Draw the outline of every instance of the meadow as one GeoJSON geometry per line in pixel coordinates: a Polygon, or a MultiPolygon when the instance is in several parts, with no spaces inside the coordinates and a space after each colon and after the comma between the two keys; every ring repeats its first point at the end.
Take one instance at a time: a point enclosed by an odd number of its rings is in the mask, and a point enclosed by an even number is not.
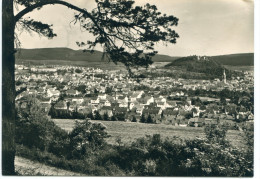
{"type": "MultiPolygon", "coordinates": [[[[124,144],[128,144],[134,141],[138,138],[144,137],[147,135],[160,134],[164,138],[168,137],[170,138],[175,136],[184,139],[194,139],[198,137],[201,138],[205,138],[204,132],[204,128],[200,127],[199,128],[191,127],[186,127],[176,126],[161,124],[149,124],[129,122],[117,121],[101,121],[91,120],[94,122],[101,122],[107,127],[107,131],[110,136],[106,141],[110,144],[117,144],[118,139],[124,144]]],[[[239,148],[244,147],[244,142],[240,131],[232,130],[227,131],[227,138],[231,143],[234,146],[239,148]]],[[[52,119],[57,125],[68,132],[72,130],[75,124],[75,120],[71,119],[52,119]]]]}

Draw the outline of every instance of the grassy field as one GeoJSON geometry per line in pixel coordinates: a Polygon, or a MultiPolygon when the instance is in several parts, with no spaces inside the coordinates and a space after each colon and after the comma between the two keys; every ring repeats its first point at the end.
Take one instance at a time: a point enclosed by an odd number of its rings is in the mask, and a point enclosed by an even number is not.
{"type": "MultiPolygon", "coordinates": [[[[126,144],[131,142],[138,138],[143,137],[146,135],[160,134],[163,138],[176,136],[185,139],[194,139],[197,137],[203,138],[205,137],[204,133],[203,128],[186,127],[175,126],[162,124],[149,124],[137,123],[117,121],[97,121],[93,120],[93,122],[101,122],[107,126],[107,131],[110,136],[106,141],[111,144],[116,144],[116,139],[121,138],[121,141],[126,144]]],[[[242,147],[244,143],[241,136],[240,137],[241,132],[233,130],[229,130],[227,134],[227,138],[234,146],[238,147],[242,147]]],[[[67,131],[71,131],[75,124],[75,120],[67,119],[52,119],[58,126],[67,131]]]]}

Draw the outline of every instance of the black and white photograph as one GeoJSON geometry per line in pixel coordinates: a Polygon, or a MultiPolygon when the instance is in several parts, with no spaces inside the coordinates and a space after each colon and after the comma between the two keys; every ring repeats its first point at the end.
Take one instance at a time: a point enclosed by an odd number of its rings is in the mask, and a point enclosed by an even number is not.
{"type": "Polygon", "coordinates": [[[260,1],[248,0],[1,0],[2,16],[2,32],[1,105],[1,176],[33,176],[140,177],[256,177],[257,170],[256,163],[259,157],[256,153],[256,127],[254,119],[257,111],[255,105],[255,90],[257,94],[254,77],[257,71],[256,46],[256,15],[258,11],[255,6],[260,1]]]}

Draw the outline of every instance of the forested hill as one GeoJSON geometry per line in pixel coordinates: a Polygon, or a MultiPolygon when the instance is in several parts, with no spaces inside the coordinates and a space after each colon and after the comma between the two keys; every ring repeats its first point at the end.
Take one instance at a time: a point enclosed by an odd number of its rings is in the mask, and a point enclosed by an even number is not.
{"type": "Polygon", "coordinates": [[[177,67],[188,72],[192,72],[205,74],[214,78],[217,78],[222,77],[224,69],[225,69],[227,77],[228,78],[232,77],[231,76],[231,71],[228,70],[224,68],[224,66],[217,62],[211,57],[207,57],[205,56],[201,57],[197,56],[190,56],[186,57],[180,58],[166,65],[165,68],[169,69],[170,68],[175,68],[177,67]]]}
{"type": "MultiPolygon", "coordinates": [[[[94,53],[90,53],[90,51],[87,51],[83,52],[83,50],[75,50],[67,48],[41,48],[39,49],[22,49],[17,53],[16,54],[16,59],[21,60],[19,61],[28,60],[40,61],[45,60],[53,60],[74,61],[83,61],[96,62],[101,61],[102,57],[102,52],[98,51],[94,51],[94,53]]],[[[153,57],[153,61],[156,62],[171,62],[181,57],[173,57],[165,55],[157,55],[153,57]]]]}

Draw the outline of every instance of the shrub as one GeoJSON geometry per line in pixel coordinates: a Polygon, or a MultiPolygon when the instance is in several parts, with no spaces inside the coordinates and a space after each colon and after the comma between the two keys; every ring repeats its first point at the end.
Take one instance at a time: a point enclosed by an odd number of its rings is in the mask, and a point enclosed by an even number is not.
{"type": "Polygon", "coordinates": [[[66,132],[55,125],[53,121],[51,121],[42,108],[39,101],[31,96],[27,96],[27,99],[26,108],[22,108],[18,106],[17,110],[16,133],[15,138],[17,143],[25,145],[31,148],[34,147],[39,148],[37,149],[43,150],[48,149],[50,142],[54,141],[55,136],[66,136],[66,132]]]}
{"type": "Polygon", "coordinates": [[[72,153],[72,157],[76,158],[85,157],[87,154],[100,148],[106,144],[105,140],[108,136],[107,132],[105,131],[106,127],[106,126],[101,123],[93,123],[88,120],[88,119],[84,119],[86,120],[80,122],[76,121],[76,124],[74,128],[70,134],[69,133],[70,139],[70,149],[72,153]]]}
{"type": "Polygon", "coordinates": [[[135,116],[133,116],[132,121],[133,122],[137,122],[137,120],[135,116]]]}
{"type": "Polygon", "coordinates": [[[103,118],[103,120],[108,121],[109,121],[109,118],[108,113],[104,113],[103,118]]]}
{"type": "Polygon", "coordinates": [[[207,125],[209,126],[205,126],[204,131],[206,135],[207,140],[211,143],[216,143],[224,145],[228,143],[228,141],[226,139],[227,127],[223,125],[207,125]]]}
{"type": "Polygon", "coordinates": [[[151,115],[148,115],[147,121],[145,122],[150,123],[154,123],[154,121],[152,119],[151,115]]]}
{"type": "Polygon", "coordinates": [[[102,117],[98,111],[95,111],[95,115],[94,119],[97,120],[102,120],[102,117]]]}
{"type": "Polygon", "coordinates": [[[141,123],[146,123],[147,120],[146,119],[143,113],[140,120],[141,123]]]}

